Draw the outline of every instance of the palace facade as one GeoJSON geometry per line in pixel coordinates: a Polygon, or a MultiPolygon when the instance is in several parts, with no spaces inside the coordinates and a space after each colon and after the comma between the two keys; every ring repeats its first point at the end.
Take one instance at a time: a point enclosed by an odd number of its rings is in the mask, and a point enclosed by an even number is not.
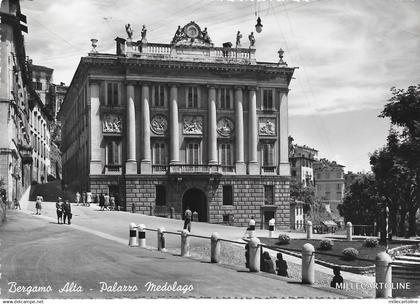
{"type": "Polygon", "coordinates": [[[252,216],[261,228],[272,218],[276,218],[276,226],[286,228],[290,225],[289,189],[290,171],[288,156],[288,88],[295,68],[290,67],[282,60],[283,52],[279,51],[279,62],[256,62],[254,43],[250,37],[249,47],[241,47],[240,42],[234,47],[215,47],[211,41],[206,29],[202,30],[194,21],[179,28],[170,44],[148,43],[144,27],[141,40],[134,41],[129,24],[127,28],[128,39],[116,37],[116,54],[104,54],[96,51],[96,39],[92,41],[93,51],[81,59],[59,113],[59,119],[62,123],[62,142],[63,180],[68,189],[75,191],[90,191],[94,195],[110,193],[126,211],[152,215],[181,217],[187,206],[198,214],[199,221],[246,226],[252,216]]]}

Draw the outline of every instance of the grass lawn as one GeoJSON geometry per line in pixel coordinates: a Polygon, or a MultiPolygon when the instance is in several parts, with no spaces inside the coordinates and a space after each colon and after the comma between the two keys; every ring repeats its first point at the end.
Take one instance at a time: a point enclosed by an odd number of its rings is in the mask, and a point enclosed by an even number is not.
{"type": "MultiPolygon", "coordinates": [[[[314,247],[316,251],[315,256],[316,259],[335,264],[341,265],[358,266],[369,266],[374,265],[374,261],[378,252],[385,251],[385,246],[379,245],[374,248],[363,247],[363,240],[344,241],[346,240],[333,240],[334,244],[332,250],[322,251],[317,249],[319,245],[320,240],[291,239],[290,244],[284,245],[279,245],[277,239],[260,238],[261,242],[267,245],[279,247],[286,250],[291,249],[298,250],[300,254],[303,245],[310,242],[314,247]],[[357,260],[349,261],[342,259],[342,250],[349,247],[356,248],[359,252],[359,258],[371,260],[371,261],[357,260]]],[[[399,247],[405,244],[402,242],[390,241],[389,248],[399,247]]]]}

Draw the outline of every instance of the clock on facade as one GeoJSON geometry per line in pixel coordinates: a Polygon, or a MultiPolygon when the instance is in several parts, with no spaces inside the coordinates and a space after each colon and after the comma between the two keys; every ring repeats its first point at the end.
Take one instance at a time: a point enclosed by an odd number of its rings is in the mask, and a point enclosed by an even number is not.
{"type": "Polygon", "coordinates": [[[199,30],[195,24],[193,24],[189,25],[186,29],[186,35],[190,38],[197,38],[199,34],[199,30]]]}

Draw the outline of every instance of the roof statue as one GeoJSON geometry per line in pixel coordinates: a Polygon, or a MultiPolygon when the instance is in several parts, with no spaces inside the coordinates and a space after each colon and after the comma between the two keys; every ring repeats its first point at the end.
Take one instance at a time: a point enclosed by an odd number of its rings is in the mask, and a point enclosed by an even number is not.
{"type": "Polygon", "coordinates": [[[147,31],[146,26],[144,25],[142,26],[141,35],[141,41],[144,43],[148,42],[147,41],[146,37],[147,31]]]}
{"type": "Polygon", "coordinates": [[[208,46],[213,45],[209,35],[206,27],[203,31],[194,21],[192,21],[183,27],[178,26],[173,38],[171,44],[182,45],[206,45],[208,46]]]}
{"type": "Polygon", "coordinates": [[[236,47],[240,47],[241,45],[240,40],[242,37],[242,35],[238,29],[238,31],[236,37],[236,47]]]}
{"type": "Polygon", "coordinates": [[[255,43],[255,38],[253,32],[250,32],[252,33],[248,36],[250,43],[250,48],[254,47],[255,43]]]}
{"type": "Polygon", "coordinates": [[[130,24],[126,24],[125,26],[126,32],[128,36],[128,39],[131,40],[132,40],[133,32],[132,28],[131,30],[131,26],[130,24]]]}

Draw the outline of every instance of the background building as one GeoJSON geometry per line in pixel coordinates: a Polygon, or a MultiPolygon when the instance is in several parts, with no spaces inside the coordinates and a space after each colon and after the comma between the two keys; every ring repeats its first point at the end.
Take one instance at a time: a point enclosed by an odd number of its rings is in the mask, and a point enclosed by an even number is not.
{"type": "Polygon", "coordinates": [[[304,202],[294,200],[290,202],[290,228],[296,230],[304,230],[305,221],[304,210],[303,211],[304,202]]]}
{"type": "Polygon", "coordinates": [[[32,76],[32,86],[35,92],[29,96],[31,96],[30,109],[30,125],[31,131],[30,135],[33,143],[33,154],[32,177],[32,182],[39,183],[46,183],[48,180],[48,176],[51,175],[50,162],[50,152],[51,148],[50,131],[51,124],[53,119],[50,107],[49,106],[50,102],[49,89],[52,81],[53,69],[37,65],[33,65],[30,60],[29,68],[32,76]]]}
{"type": "Polygon", "coordinates": [[[101,54],[94,51],[81,59],[59,114],[62,125],[63,182],[74,191],[90,191],[95,195],[106,192],[115,197],[124,208],[131,211],[166,216],[172,206],[178,218],[188,206],[199,214],[199,220],[215,223],[233,221],[235,225],[246,226],[252,215],[261,227],[273,217],[279,227],[289,227],[289,190],[290,168],[288,159],[288,86],[294,71],[282,59],[282,51],[278,63],[256,62],[254,46],[231,48],[215,47],[211,42],[207,29],[203,30],[193,21],[176,32],[171,44],[147,43],[145,31],[140,41],[133,41],[128,29],[128,39],[116,38],[116,54],[101,54]]]}
{"type": "Polygon", "coordinates": [[[339,214],[337,208],[338,204],[342,203],[343,198],[345,189],[344,184],[344,166],[338,164],[334,161],[330,161],[324,158],[323,158],[313,164],[314,173],[315,177],[315,194],[316,198],[320,200],[325,206],[327,210],[335,214],[339,214]]]}
{"type": "Polygon", "coordinates": [[[314,185],[314,179],[313,164],[316,160],[318,154],[318,150],[316,150],[305,145],[301,146],[302,145],[292,144],[293,138],[289,138],[291,141],[289,149],[289,158],[291,169],[291,177],[302,183],[303,187],[304,186],[314,185]]]}
{"type": "Polygon", "coordinates": [[[19,1],[7,0],[2,0],[0,7],[0,128],[2,131],[0,138],[0,177],[5,183],[4,188],[7,200],[19,199],[23,191],[30,185],[31,177],[32,149],[29,134],[28,118],[29,114],[28,100],[27,96],[31,80],[27,67],[24,43],[24,39],[22,31],[27,32],[27,28],[24,24],[27,18],[21,13],[19,1]]]}

